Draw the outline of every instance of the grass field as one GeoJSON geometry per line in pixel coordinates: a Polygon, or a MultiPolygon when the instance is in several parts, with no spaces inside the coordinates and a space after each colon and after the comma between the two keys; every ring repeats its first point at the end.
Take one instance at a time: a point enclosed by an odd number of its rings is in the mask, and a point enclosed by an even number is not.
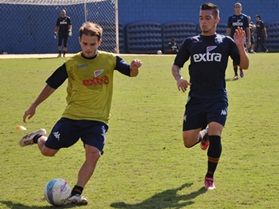
{"type": "MultiPolygon", "coordinates": [[[[105,151],[92,178],[83,192],[90,202],[88,206],[80,207],[86,209],[180,209],[185,208],[194,209],[211,209],[279,208],[279,134],[279,55],[272,54],[250,54],[250,68],[242,80],[227,82],[230,103],[227,124],[223,134],[223,153],[215,176],[217,189],[206,193],[202,187],[207,164],[206,152],[200,150],[199,146],[188,150],[183,147],[181,135],[182,116],[187,95],[177,91],[176,85],[169,71],[175,57],[169,56],[140,56],[144,64],[138,78],[129,78],[116,73],[110,125],[105,151]]],[[[43,198],[43,189],[48,180],[58,177],[65,178],[72,186],[75,184],[77,171],[85,158],[81,141],[69,149],[61,150],[53,159],[41,156],[36,146],[20,148],[17,141],[25,133],[15,130],[16,125],[21,123],[23,113],[40,91],[51,72],[62,63],[64,59],[0,59],[0,116],[0,157],[0,209],[42,209],[51,208],[43,198]]],[[[31,130],[43,127],[50,130],[65,108],[65,84],[37,109],[37,115],[25,125],[31,130]]],[[[230,62],[227,72],[227,78],[232,78],[233,72],[230,62]]],[[[134,58],[129,56],[124,58],[129,61],[134,58]]],[[[186,67],[184,73],[187,78],[186,67]]]]}

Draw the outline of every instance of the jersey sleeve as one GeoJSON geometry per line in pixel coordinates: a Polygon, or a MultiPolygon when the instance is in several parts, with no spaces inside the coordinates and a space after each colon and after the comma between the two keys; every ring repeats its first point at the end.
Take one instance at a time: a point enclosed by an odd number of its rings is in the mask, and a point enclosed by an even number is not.
{"type": "Polygon", "coordinates": [[[185,62],[189,59],[190,55],[190,53],[189,48],[191,43],[191,39],[189,38],[185,40],[181,46],[176,56],[174,61],[174,65],[176,65],[181,68],[184,66],[185,62]]]}
{"type": "Polygon", "coordinates": [[[230,17],[228,18],[227,27],[230,28],[232,27],[232,18],[230,17]]]}
{"type": "Polygon", "coordinates": [[[231,48],[230,46],[229,56],[231,57],[235,64],[239,65],[240,63],[240,58],[239,51],[236,45],[236,44],[232,38],[228,37],[228,40],[230,43],[231,48]]]}
{"type": "Polygon", "coordinates": [[[51,87],[55,89],[56,89],[63,84],[63,82],[68,78],[67,69],[66,71],[66,66],[64,63],[63,65],[56,69],[53,73],[46,81],[47,84],[51,87]]]}
{"type": "Polygon", "coordinates": [[[68,25],[72,25],[70,17],[67,18],[68,22],[68,25]]]}
{"type": "Polygon", "coordinates": [[[244,18],[243,27],[245,29],[249,27],[249,20],[247,16],[243,16],[246,18],[244,18]]]}
{"type": "Polygon", "coordinates": [[[115,70],[116,70],[123,74],[127,76],[130,76],[130,65],[123,60],[123,59],[118,56],[116,56],[116,63],[115,70]]]}
{"type": "Polygon", "coordinates": [[[59,21],[59,18],[57,18],[56,23],[57,28],[60,24],[59,21]]]}

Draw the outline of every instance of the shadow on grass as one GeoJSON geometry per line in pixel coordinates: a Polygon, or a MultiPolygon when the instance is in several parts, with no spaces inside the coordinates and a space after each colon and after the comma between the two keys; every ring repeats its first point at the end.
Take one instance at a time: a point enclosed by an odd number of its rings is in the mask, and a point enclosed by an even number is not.
{"type": "Polygon", "coordinates": [[[234,81],[238,81],[240,79],[228,78],[224,80],[227,82],[234,81]]]}
{"type": "Polygon", "coordinates": [[[6,201],[0,200],[0,203],[4,205],[6,205],[7,208],[16,209],[55,209],[55,208],[59,209],[68,208],[73,208],[78,206],[75,205],[59,206],[53,206],[49,205],[47,206],[43,206],[33,205],[29,206],[16,202],[10,201],[6,201]]]}
{"type": "Polygon", "coordinates": [[[131,204],[123,202],[116,202],[111,204],[111,207],[123,209],[127,208],[128,209],[156,209],[173,208],[177,209],[190,205],[194,204],[194,199],[198,196],[206,192],[205,188],[203,187],[196,191],[192,192],[188,194],[182,194],[180,195],[176,193],[186,187],[191,187],[192,183],[186,183],[177,188],[171,189],[169,189],[154,195],[151,197],[139,203],[133,204],[131,204]]]}

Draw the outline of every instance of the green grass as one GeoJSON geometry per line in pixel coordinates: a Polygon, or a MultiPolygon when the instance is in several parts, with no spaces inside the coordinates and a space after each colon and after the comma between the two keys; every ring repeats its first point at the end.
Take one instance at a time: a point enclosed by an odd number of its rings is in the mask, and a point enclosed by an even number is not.
{"type": "MultiPolygon", "coordinates": [[[[107,209],[111,208],[128,209],[151,209],[210,208],[214,209],[233,208],[278,208],[279,202],[279,151],[278,131],[279,125],[279,67],[278,54],[250,54],[250,70],[246,72],[244,79],[226,82],[229,95],[229,114],[226,127],[223,133],[223,154],[216,173],[216,190],[207,192],[202,189],[207,160],[206,152],[200,150],[198,146],[192,149],[184,149],[181,137],[182,118],[187,95],[178,91],[170,72],[174,57],[168,56],[140,56],[144,64],[138,78],[129,78],[116,73],[110,127],[104,154],[98,164],[96,171],[84,191],[90,202],[84,209],[107,209]]],[[[0,141],[0,209],[38,209],[51,208],[43,198],[43,190],[47,181],[56,177],[65,178],[71,185],[75,184],[78,169],[85,158],[81,141],[71,148],[61,150],[53,159],[41,156],[36,146],[22,148],[18,147],[18,140],[25,133],[16,131],[15,126],[21,123],[23,113],[45,85],[44,82],[54,69],[62,63],[63,59],[9,59],[0,61],[0,116],[0,141]]],[[[42,127],[50,130],[65,108],[65,84],[37,109],[37,114],[26,125],[30,131],[42,127]]],[[[228,64],[227,79],[233,76],[231,63],[228,64]]],[[[129,61],[134,57],[124,57],[129,61]]],[[[184,70],[185,78],[188,70],[184,70]]]]}

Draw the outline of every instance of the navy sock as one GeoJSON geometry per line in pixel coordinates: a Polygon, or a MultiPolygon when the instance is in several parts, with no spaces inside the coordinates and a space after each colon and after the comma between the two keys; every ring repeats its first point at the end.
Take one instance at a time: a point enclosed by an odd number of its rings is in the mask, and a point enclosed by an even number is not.
{"type": "Polygon", "coordinates": [[[77,195],[75,194],[81,195],[82,191],[83,191],[83,187],[76,185],[75,185],[71,192],[71,196],[77,195]]]}
{"type": "Polygon", "coordinates": [[[210,142],[207,154],[208,156],[208,168],[207,172],[206,177],[210,177],[213,178],[214,173],[217,167],[219,159],[221,155],[222,149],[221,141],[221,137],[219,136],[208,136],[210,142]]]}
{"type": "Polygon", "coordinates": [[[33,137],[33,142],[37,144],[38,143],[38,139],[43,135],[40,134],[38,134],[33,137]]]}
{"type": "Polygon", "coordinates": [[[238,67],[237,66],[233,66],[234,70],[235,76],[238,76],[238,67]]]}

